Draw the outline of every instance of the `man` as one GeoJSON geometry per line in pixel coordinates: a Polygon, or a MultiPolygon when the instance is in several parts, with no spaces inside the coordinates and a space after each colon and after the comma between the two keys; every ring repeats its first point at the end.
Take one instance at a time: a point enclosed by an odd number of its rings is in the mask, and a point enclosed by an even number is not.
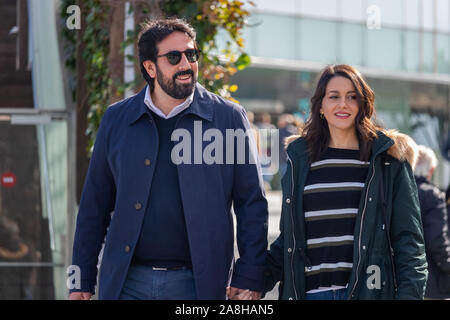
{"type": "Polygon", "coordinates": [[[450,243],[448,235],[448,216],[444,194],[436,186],[431,183],[431,179],[434,171],[438,164],[435,153],[429,148],[420,144],[418,151],[417,165],[414,171],[418,188],[418,192],[422,217],[426,250],[426,254],[429,268],[429,276],[425,293],[425,298],[430,299],[446,299],[450,298],[450,243]]]}
{"type": "MultiPolygon", "coordinates": [[[[226,131],[247,131],[250,127],[244,109],[240,106],[209,92],[197,83],[199,51],[196,46],[194,29],[184,21],[176,18],[149,22],[140,33],[138,45],[141,71],[149,85],[138,94],[115,104],[107,109],[99,129],[80,204],[73,250],[73,264],[81,269],[81,288],[71,290],[70,299],[90,299],[96,283],[98,255],[105,241],[99,280],[99,299],[225,299],[227,286],[229,291],[258,298],[263,286],[268,212],[259,165],[253,161],[237,162],[239,155],[238,136],[226,139],[226,131]],[[224,152],[223,160],[212,163],[204,159],[210,139],[202,131],[216,132],[214,143],[220,143],[217,132],[222,134],[224,146],[215,149],[215,157],[224,152]],[[234,236],[231,208],[232,202],[237,222],[237,236],[240,258],[234,263],[234,236]]],[[[247,135],[244,147],[248,159],[255,157],[254,139],[247,135]]]]}

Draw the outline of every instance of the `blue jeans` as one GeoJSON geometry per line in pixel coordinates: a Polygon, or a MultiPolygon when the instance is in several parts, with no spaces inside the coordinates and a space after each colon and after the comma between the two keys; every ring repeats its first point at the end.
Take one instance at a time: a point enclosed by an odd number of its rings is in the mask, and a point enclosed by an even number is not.
{"type": "Polygon", "coordinates": [[[163,271],[157,270],[153,270],[151,267],[138,265],[131,265],[128,272],[119,300],[196,300],[197,298],[193,274],[192,269],[174,270],[163,271]]]}
{"type": "Polygon", "coordinates": [[[341,289],[333,290],[329,290],[321,292],[313,293],[307,293],[306,296],[306,300],[346,300],[347,298],[347,288],[343,288],[341,289]]]}

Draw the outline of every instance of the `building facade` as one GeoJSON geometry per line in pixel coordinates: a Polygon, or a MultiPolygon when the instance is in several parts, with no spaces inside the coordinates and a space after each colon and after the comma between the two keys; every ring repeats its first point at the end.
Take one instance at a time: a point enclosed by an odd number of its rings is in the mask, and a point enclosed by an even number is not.
{"type": "MultiPolygon", "coordinates": [[[[252,13],[244,30],[245,48],[252,58],[252,66],[236,74],[233,80],[240,88],[234,95],[250,112],[270,112],[273,120],[282,113],[293,113],[304,119],[308,117],[309,103],[319,71],[327,65],[344,63],[355,66],[362,72],[375,92],[377,121],[388,128],[394,128],[412,136],[417,143],[429,146],[435,150],[441,162],[433,179],[442,189],[446,189],[450,181],[450,161],[443,156],[445,143],[449,139],[450,81],[450,1],[446,0],[286,0],[280,1],[260,0],[255,2],[256,6],[247,7],[252,13]]],[[[227,36],[222,34],[224,41],[227,36]]]]}

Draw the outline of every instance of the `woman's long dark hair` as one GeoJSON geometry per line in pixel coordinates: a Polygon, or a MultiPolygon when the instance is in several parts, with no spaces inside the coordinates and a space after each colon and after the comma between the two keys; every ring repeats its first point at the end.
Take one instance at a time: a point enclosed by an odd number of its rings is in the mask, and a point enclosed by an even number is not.
{"type": "Polygon", "coordinates": [[[320,77],[315,91],[311,101],[311,113],[305,125],[302,135],[306,141],[310,162],[318,161],[322,155],[327,150],[330,140],[330,133],[327,121],[320,118],[320,111],[328,83],[333,77],[340,76],[349,79],[354,85],[359,106],[359,110],[355,120],[355,125],[360,151],[360,160],[367,162],[370,156],[372,144],[374,139],[377,135],[376,133],[378,128],[372,120],[375,111],[374,106],[375,95],[358,70],[351,66],[342,64],[329,66],[324,69],[320,77]]]}

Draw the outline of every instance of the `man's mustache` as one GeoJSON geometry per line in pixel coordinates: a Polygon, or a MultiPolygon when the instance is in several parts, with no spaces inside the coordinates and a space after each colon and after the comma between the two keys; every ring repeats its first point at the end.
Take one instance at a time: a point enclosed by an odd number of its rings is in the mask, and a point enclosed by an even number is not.
{"type": "Polygon", "coordinates": [[[190,69],[188,70],[186,70],[178,72],[173,76],[173,80],[177,79],[176,78],[176,77],[186,75],[191,75],[192,79],[194,76],[194,74],[192,70],[190,69]]]}

